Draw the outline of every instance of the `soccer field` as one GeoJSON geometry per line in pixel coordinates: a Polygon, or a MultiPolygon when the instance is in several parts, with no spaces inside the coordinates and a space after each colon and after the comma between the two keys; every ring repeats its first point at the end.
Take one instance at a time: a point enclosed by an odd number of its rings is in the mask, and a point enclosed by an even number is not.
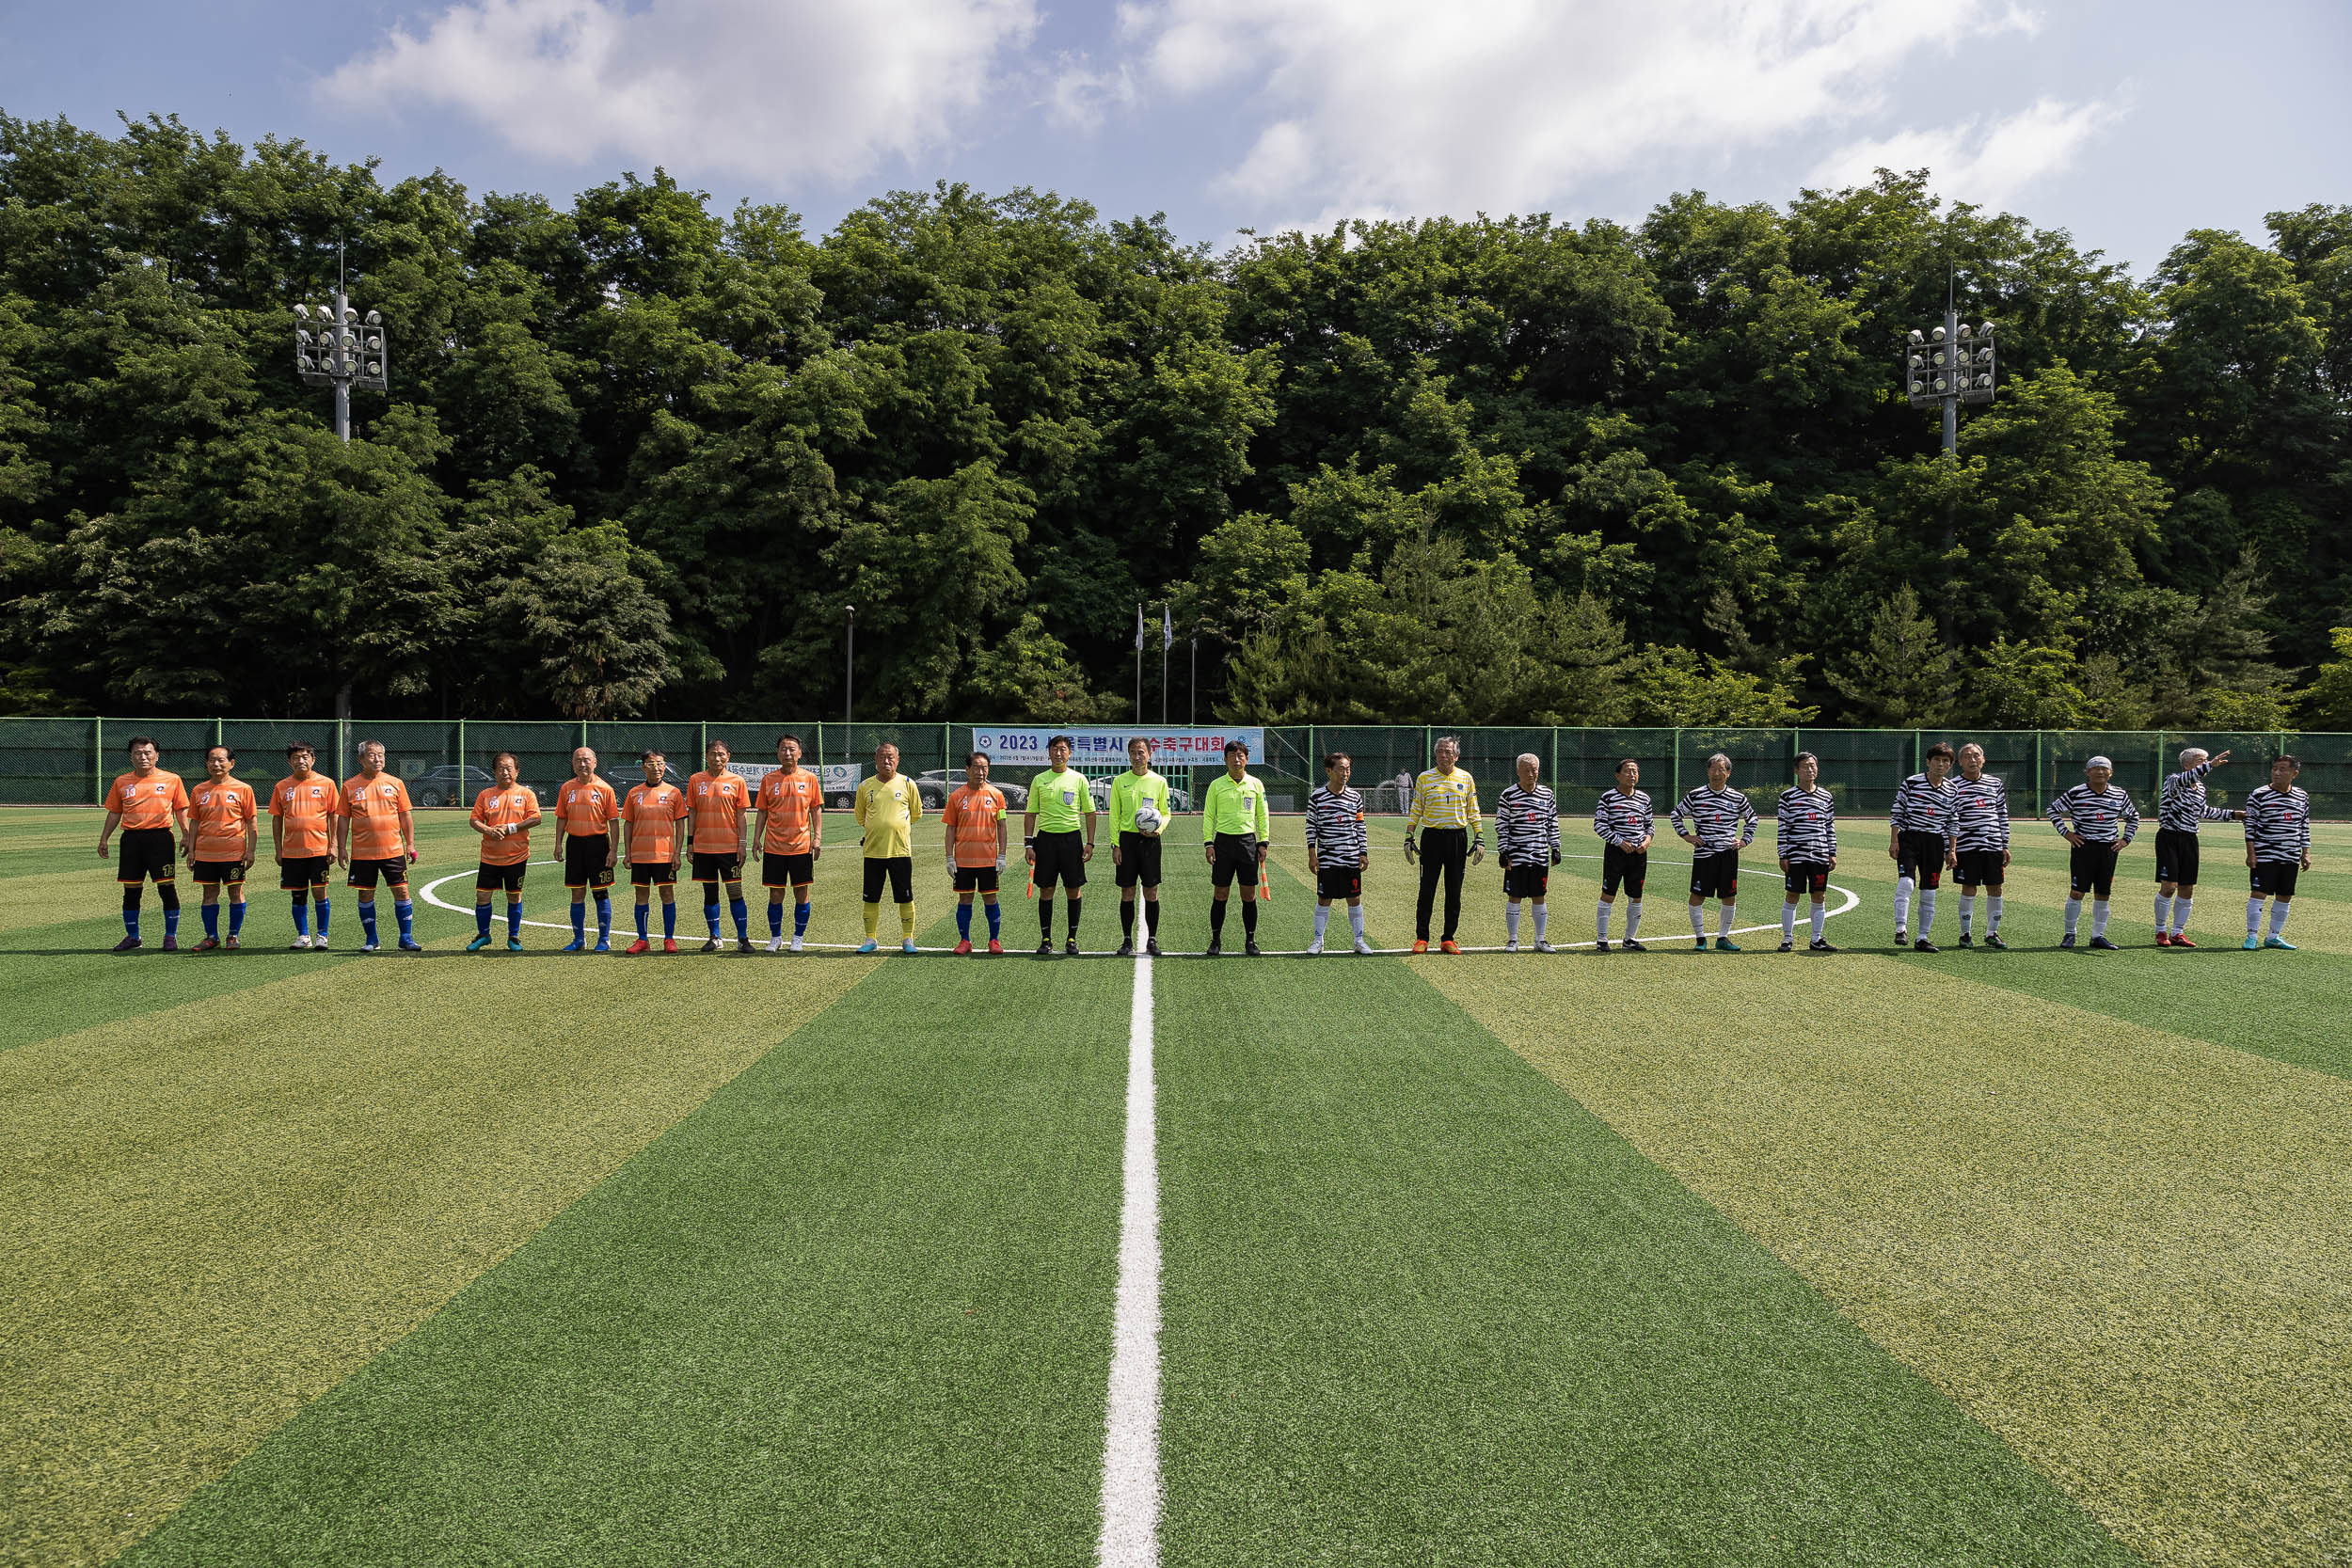
{"type": "MultiPolygon", "coordinates": [[[[2022,822],[2000,953],[1894,951],[1883,824],[1847,823],[1827,955],[1780,955],[1770,836],[1745,857],[1742,954],[1692,953],[1672,843],[1656,857],[1639,954],[1275,957],[1199,960],[1209,893],[1193,818],[1172,824],[1162,960],[1034,960],[1035,905],[1009,892],[1003,959],[959,958],[934,822],[917,832],[922,956],[859,958],[854,830],[832,815],[806,956],[572,957],[557,866],[532,867],[524,954],[469,954],[472,839],[457,813],[421,813],[420,911],[423,957],[361,956],[350,893],[336,888],[333,952],[292,953],[285,897],[258,882],[243,954],[162,955],[151,892],[143,953],[126,955],[94,810],[0,813],[0,1564],[1086,1564],[1098,1559],[1113,1354],[1156,1350],[1157,1403],[1133,1402],[1158,1490],[1112,1487],[1116,1519],[1167,1564],[2333,1564],[2352,1559],[2352,828],[2319,827],[2283,952],[2240,953],[2245,880],[2227,828],[2211,832],[2191,953],[2152,947],[2148,847],[2125,852],[2108,954],[2057,952],[2065,846],[2022,822]],[[1157,1243],[1158,1326],[1131,1316],[1142,1241],[1157,1243]],[[1156,1117],[1131,1129],[1130,1056],[1150,1061],[1156,1117]],[[1136,1232],[1131,1177],[1156,1200],[1156,1229],[1136,1232]]],[[[1413,888],[1394,821],[1376,822],[1365,899],[1375,943],[1410,941],[1413,888]]],[[[1266,946],[1302,947],[1313,908],[1296,821],[1278,821],[1266,946]]],[[[1553,941],[1589,942],[1599,860],[1572,858],[1552,876],[1553,941]]],[[[1500,874],[1471,869],[1464,941],[1501,942],[1500,874]]],[[[1106,953],[1119,930],[1107,852],[1092,867],[1084,942],[1106,953]]],[[[699,895],[684,887],[678,935],[700,944],[699,895]]],[[[1957,894],[1946,887],[1935,936],[1957,935],[1957,894]]]]}

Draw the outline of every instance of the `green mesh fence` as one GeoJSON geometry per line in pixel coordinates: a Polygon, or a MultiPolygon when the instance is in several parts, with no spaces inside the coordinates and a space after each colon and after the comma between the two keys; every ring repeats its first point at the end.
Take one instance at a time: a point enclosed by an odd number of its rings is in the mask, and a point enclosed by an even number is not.
{"type": "MultiPolygon", "coordinates": [[[[103,773],[103,720],[86,719],[12,719],[0,721],[0,800],[10,803],[81,804],[101,801],[112,775],[103,773]]],[[[134,732],[119,731],[125,739],[134,732]]]]}

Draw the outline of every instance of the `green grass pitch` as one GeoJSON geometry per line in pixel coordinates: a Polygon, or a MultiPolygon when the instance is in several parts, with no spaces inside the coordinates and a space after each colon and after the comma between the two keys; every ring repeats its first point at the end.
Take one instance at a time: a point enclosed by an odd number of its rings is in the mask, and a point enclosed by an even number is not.
{"type": "MultiPolygon", "coordinates": [[[[2244,875],[2224,829],[2211,834],[2194,953],[2153,949],[2146,848],[2125,854],[2108,954],[2057,952],[2064,846],[2022,824],[1999,953],[1895,951],[1883,825],[1849,825],[1828,956],[1775,954],[1780,892],[1766,842],[1747,856],[1740,954],[1692,953],[1672,847],[1661,847],[1643,926],[1651,952],[1299,958],[1313,907],[1295,821],[1278,822],[1262,959],[1202,960],[1208,886],[1187,818],[1171,826],[1164,958],[1152,968],[1159,1246],[1158,1560],[1189,1564],[2315,1564],[2352,1560],[2352,833],[2323,827],[2282,952],[2241,953],[2244,875]]],[[[678,958],[571,957],[555,866],[532,867],[525,952],[469,955],[471,840],[453,813],[421,818],[421,957],[362,956],[351,893],[338,887],[331,952],[292,953],[285,896],[257,885],[245,953],[164,956],[151,892],[141,954],[114,957],[119,903],[91,812],[0,813],[0,1565],[1085,1564],[1096,1560],[1115,1323],[1133,963],[1035,960],[1036,905],[1009,891],[1004,959],[959,959],[935,828],[917,840],[921,957],[858,957],[855,845],[834,820],[806,955],[702,957],[699,895],[682,888],[678,958]]],[[[1376,945],[1409,942],[1413,888],[1394,823],[1375,823],[1366,909],[1376,945]]],[[[1590,942],[1598,864],[1573,832],[1550,895],[1554,942],[1590,942]]],[[[1471,870],[1463,940],[1501,943],[1500,875],[1471,870]]],[[[1105,854],[1085,901],[1084,945],[1107,951],[1120,927],[1105,854]]],[[[1957,935],[1957,892],[1945,889],[1935,936],[1957,935]]]]}

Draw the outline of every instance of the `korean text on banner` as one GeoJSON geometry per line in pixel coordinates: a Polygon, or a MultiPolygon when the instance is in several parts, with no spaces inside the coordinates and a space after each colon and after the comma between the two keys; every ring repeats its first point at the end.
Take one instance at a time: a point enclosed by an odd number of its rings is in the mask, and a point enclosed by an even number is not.
{"type": "Polygon", "coordinates": [[[1248,747],[1253,765],[1264,757],[1264,730],[1256,726],[1194,726],[1089,728],[1048,726],[974,726],[972,749],[985,752],[995,765],[1029,763],[1045,766],[1047,742],[1056,735],[1069,735],[1073,740],[1073,766],[1100,765],[1125,766],[1128,742],[1139,736],[1153,743],[1156,767],[1221,767],[1226,743],[1238,739],[1248,747]]]}

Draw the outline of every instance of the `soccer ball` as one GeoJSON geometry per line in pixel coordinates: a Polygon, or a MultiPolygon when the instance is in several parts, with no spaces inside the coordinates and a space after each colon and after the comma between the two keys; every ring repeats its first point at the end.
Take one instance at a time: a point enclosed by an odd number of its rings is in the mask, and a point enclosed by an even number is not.
{"type": "Polygon", "coordinates": [[[1147,800],[1137,806],[1135,818],[1136,831],[1142,834],[1155,836],[1160,833],[1165,824],[1157,807],[1147,800]]]}

